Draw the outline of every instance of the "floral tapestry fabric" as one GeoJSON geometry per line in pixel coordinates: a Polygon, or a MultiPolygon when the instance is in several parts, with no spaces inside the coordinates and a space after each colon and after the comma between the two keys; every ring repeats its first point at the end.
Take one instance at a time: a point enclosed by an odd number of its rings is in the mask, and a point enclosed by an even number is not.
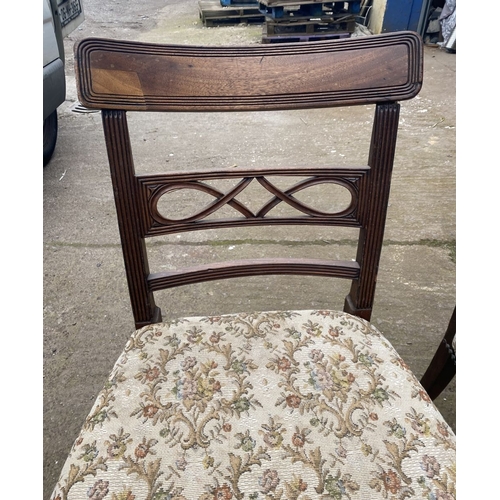
{"type": "Polygon", "coordinates": [[[52,500],[149,500],[330,499],[334,500],[419,498],[431,500],[455,500],[455,436],[408,367],[382,334],[366,321],[342,312],[324,311],[290,311],[189,318],[149,326],[134,332],[96,401],[72,449],[53,494],[52,500]]]}

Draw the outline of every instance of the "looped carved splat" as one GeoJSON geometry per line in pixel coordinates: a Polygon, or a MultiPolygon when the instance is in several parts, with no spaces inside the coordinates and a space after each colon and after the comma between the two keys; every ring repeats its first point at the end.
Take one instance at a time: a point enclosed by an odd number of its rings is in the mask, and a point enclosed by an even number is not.
{"type": "MultiPolygon", "coordinates": [[[[197,173],[198,179],[193,179],[192,176],[180,175],[178,179],[165,181],[159,184],[151,184],[150,180],[144,179],[144,185],[148,187],[146,196],[149,216],[149,234],[161,232],[165,234],[173,231],[190,230],[189,223],[197,223],[196,229],[200,229],[200,222],[206,228],[215,224],[219,227],[238,225],[242,223],[241,217],[221,220],[215,219],[204,220],[226,205],[231,206],[246,219],[252,219],[263,224],[276,223],[290,223],[299,217],[316,218],[318,223],[350,222],[352,226],[361,225],[357,216],[358,198],[364,175],[368,172],[368,168],[339,170],[333,175],[329,170],[301,180],[287,189],[280,189],[265,176],[265,172],[247,172],[229,171],[222,173],[217,180],[233,178],[235,176],[244,177],[234,186],[225,192],[199,179],[205,177],[202,172],[197,173]],[[315,186],[330,183],[344,188],[349,194],[350,200],[345,208],[333,212],[316,209],[297,199],[294,194],[315,186]],[[162,198],[177,190],[198,190],[215,198],[212,202],[200,209],[194,207],[190,216],[178,217],[168,217],[159,208],[162,198]],[[260,208],[253,211],[235,198],[255,180],[274,196],[260,208]],[[295,217],[276,217],[269,214],[279,203],[283,203],[300,213],[295,217]]],[[[309,173],[302,169],[297,171],[297,175],[309,173]]],[[[214,179],[213,175],[209,175],[210,180],[214,179]]],[[[269,173],[276,175],[276,170],[269,173]]]]}

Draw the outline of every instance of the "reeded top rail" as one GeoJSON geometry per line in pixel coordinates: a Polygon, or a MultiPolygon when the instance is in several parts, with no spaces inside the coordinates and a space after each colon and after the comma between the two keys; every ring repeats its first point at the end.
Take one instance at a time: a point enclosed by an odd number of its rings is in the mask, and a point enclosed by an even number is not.
{"type": "Polygon", "coordinates": [[[367,104],[410,99],[420,92],[423,70],[423,54],[421,37],[413,32],[398,32],[359,38],[300,43],[290,43],[235,47],[162,45],[149,43],[88,38],[76,45],[75,52],[79,100],[87,108],[139,111],[216,111],[296,109],[367,104]]]}

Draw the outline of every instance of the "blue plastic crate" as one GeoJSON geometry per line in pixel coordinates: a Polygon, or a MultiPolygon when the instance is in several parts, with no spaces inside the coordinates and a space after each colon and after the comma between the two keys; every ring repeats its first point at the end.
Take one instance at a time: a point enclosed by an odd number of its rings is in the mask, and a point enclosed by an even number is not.
{"type": "Polygon", "coordinates": [[[252,5],[258,5],[258,1],[256,0],[220,0],[221,7],[222,6],[226,6],[245,5],[245,6],[252,5]]]}
{"type": "MultiPolygon", "coordinates": [[[[295,17],[319,17],[327,13],[334,17],[342,16],[347,14],[354,15],[359,14],[361,10],[361,0],[354,0],[347,2],[320,2],[307,0],[291,2],[275,0],[269,1],[258,0],[258,7],[261,13],[268,17],[275,19],[281,19],[295,17]]],[[[224,2],[229,0],[220,0],[224,2]]]]}

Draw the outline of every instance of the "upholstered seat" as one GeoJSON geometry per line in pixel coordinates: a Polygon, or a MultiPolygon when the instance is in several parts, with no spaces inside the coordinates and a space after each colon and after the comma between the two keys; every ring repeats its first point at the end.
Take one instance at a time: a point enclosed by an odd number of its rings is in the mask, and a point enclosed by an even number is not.
{"type": "Polygon", "coordinates": [[[91,411],[66,463],[54,498],[82,499],[86,498],[139,499],[322,498],[326,499],[421,498],[450,499],[455,495],[455,436],[428,396],[399,355],[377,329],[364,320],[343,312],[321,311],[291,311],[190,318],[144,327],[133,334],[91,411]]]}
{"type": "Polygon", "coordinates": [[[422,83],[422,44],[415,33],[398,33],[358,39],[290,44],[262,47],[188,47],[93,39],[83,40],[75,50],[80,101],[89,108],[101,109],[131,303],[137,330],[133,333],[76,439],[53,493],[52,500],[348,499],[353,500],[422,498],[441,500],[455,499],[455,436],[420,383],[386,338],[370,323],[383,237],[399,116],[398,100],[414,98],[422,83]],[[142,175],[135,174],[126,111],[198,112],[253,111],[348,106],[375,103],[375,115],[367,167],[312,167],[198,170],[142,175]],[[150,273],[145,238],[195,230],[274,225],[345,226],[359,230],[356,260],[334,260],[270,258],[232,261],[150,273]],[[351,287],[342,310],[273,311],[187,318],[164,322],[153,295],[160,290],[199,282],[257,275],[298,274],[351,280],[351,287]],[[333,213],[306,205],[293,195],[309,187],[333,183],[347,190],[351,200],[345,208],[333,213]],[[167,217],[158,208],[160,198],[182,189],[203,191],[215,199],[206,207],[193,207],[190,217],[167,217]],[[255,180],[272,196],[260,210],[253,211],[236,197],[255,180]],[[213,213],[228,204],[238,213],[232,218],[212,218],[213,213]],[[285,217],[273,214],[273,208],[282,202],[298,212],[285,217]],[[300,178],[292,187],[278,187],[270,177],[300,178]],[[213,186],[212,181],[240,179],[226,192],[213,186]]]}

